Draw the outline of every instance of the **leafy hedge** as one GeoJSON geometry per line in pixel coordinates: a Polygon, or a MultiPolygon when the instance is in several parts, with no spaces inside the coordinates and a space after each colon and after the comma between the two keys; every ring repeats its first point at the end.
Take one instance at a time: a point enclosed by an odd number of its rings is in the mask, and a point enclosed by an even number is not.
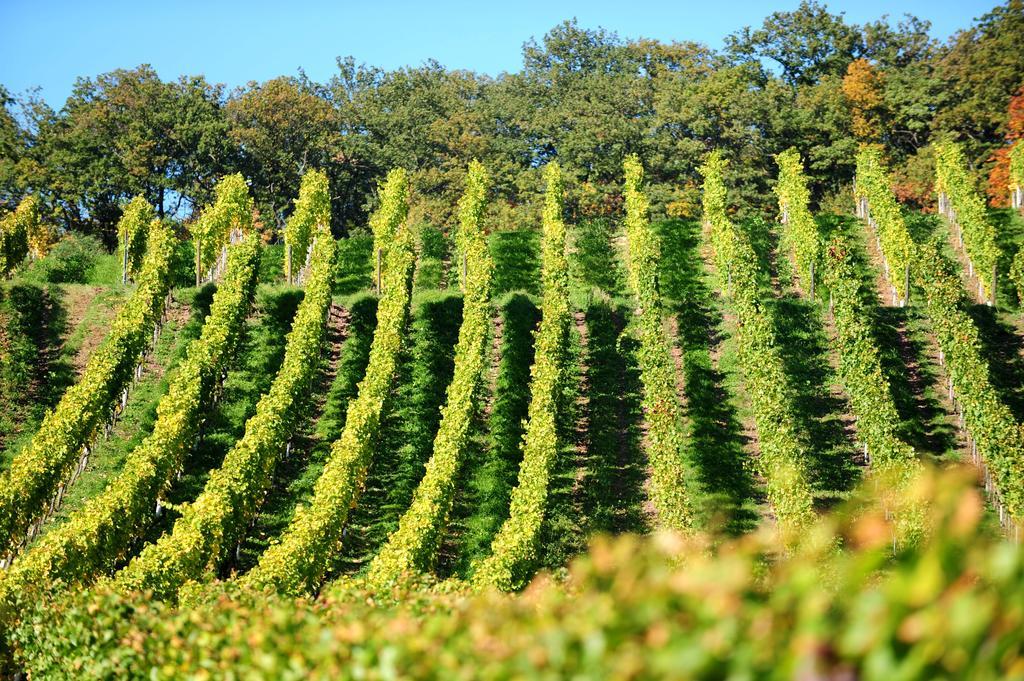
{"type": "MultiPolygon", "coordinates": [[[[388,172],[380,191],[379,206],[370,219],[370,226],[373,237],[373,258],[379,258],[379,263],[382,268],[387,264],[389,247],[395,243],[398,234],[408,215],[408,172],[403,168],[395,168],[388,172]]],[[[383,271],[380,275],[383,282],[383,271]]]]}
{"type": "Polygon", "coordinates": [[[201,577],[204,571],[216,566],[236,544],[261,503],[277,462],[303,413],[302,409],[318,372],[331,296],[335,242],[325,226],[315,237],[303,300],[295,314],[281,367],[269,390],[258,402],[255,413],[245,424],[245,434],[226,455],[220,468],[212,472],[201,494],[183,509],[171,532],[145,548],[117,577],[118,585],[131,590],[150,590],[158,597],[172,597],[185,582],[201,577]]]}
{"type": "Polygon", "coordinates": [[[893,553],[885,529],[886,519],[874,504],[845,518],[824,520],[807,533],[814,545],[789,556],[761,536],[728,541],[716,549],[708,539],[651,541],[632,536],[600,541],[571,567],[567,586],[550,579],[537,583],[524,595],[467,592],[452,588],[411,588],[384,599],[368,590],[330,593],[315,601],[242,591],[183,611],[145,598],[98,590],[33,608],[15,637],[22,646],[21,662],[32,678],[84,680],[105,678],[441,679],[576,678],[792,679],[796,678],[925,681],[936,679],[1016,679],[1024,675],[1024,550],[985,533],[981,499],[968,485],[938,486],[928,523],[935,530],[930,540],[893,553]]]}
{"type": "Polygon", "coordinates": [[[469,568],[488,554],[490,544],[508,515],[511,492],[515,485],[522,454],[521,445],[529,406],[530,370],[534,360],[534,334],[540,320],[540,310],[530,297],[519,292],[506,294],[497,304],[501,327],[500,356],[494,387],[490,414],[486,426],[486,442],[481,462],[471,469],[467,487],[468,511],[463,522],[464,530],[460,538],[461,548],[458,564],[459,574],[465,574],[469,568]]]}
{"type": "Polygon", "coordinates": [[[683,436],[679,400],[676,390],[675,364],[671,356],[670,341],[665,331],[661,295],[658,279],[658,266],[661,256],[658,236],[651,228],[648,218],[648,201],[641,189],[643,169],[637,156],[628,156],[624,163],[625,181],[625,228],[628,245],[628,277],[638,309],[636,317],[637,334],[640,344],[637,355],[644,395],[643,405],[647,428],[647,454],[651,469],[650,497],[656,509],[658,525],[666,529],[685,530],[692,524],[692,516],[682,453],[683,436]]]}
{"type": "Polygon", "coordinates": [[[889,382],[882,370],[878,347],[870,322],[870,311],[864,303],[862,288],[850,257],[850,247],[844,240],[836,239],[828,245],[825,262],[824,281],[831,293],[833,322],[836,334],[840,378],[850,397],[852,409],[856,417],[858,437],[865,442],[873,467],[885,468],[902,465],[916,460],[914,449],[899,439],[896,433],[900,420],[893,398],[889,382]]]}
{"type": "Polygon", "coordinates": [[[149,224],[156,217],[154,209],[144,197],[140,195],[133,198],[125,207],[116,229],[119,240],[121,261],[123,265],[123,276],[125,281],[134,280],[139,268],[146,249],[146,238],[149,224]]]}
{"type": "Polygon", "coordinates": [[[401,226],[407,213],[407,179],[405,173],[392,171],[381,193],[382,199],[374,225],[396,225],[383,264],[383,294],[378,304],[377,323],[368,366],[356,398],[348,407],[344,430],[332,447],[330,457],[315,487],[310,505],[297,508],[294,518],[278,542],[271,545],[261,558],[259,564],[243,578],[246,583],[260,587],[271,587],[284,593],[297,594],[316,589],[339,549],[350,510],[357,502],[376,443],[382,408],[391,386],[410,304],[412,275],[415,259],[412,230],[401,226]]]}
{"type": "Polygon", "coordinates": [[[914,243],[906,226],[899,206],[890,188],[890,183],[881,158],[881,150],[874,146],[863,146],[856,156],[856,192],[858,201],[865,202],[869,209],[869,214],[865,216],[876,232],[879,248],[883,256],[886,275],[898,298],[903,301],[907,301],[909,293],[905,273],[913,270],[914,243]]]}
{"type": "Polygon", "coordinates": [[[151,223],[147,251],[135,290],[113,321],[110,332],[100,347],[93,353],[78,382],[66,392],[54,410],[46,415],[38,432],[0,477],[0,551],[9,552],[21,542],[32,523],[44,515],[51,500],[60,486],[68,480],[81,457],[83,446],[88,444],[96,431],[109,416],[114,402],[130,381],[140,357],[151,341],[155,327],[161,318],[169,286],[169,267],[174,248],[174,238],[170,230],[158,221],[151,223]]]}
{"type": "Polygon", "coordinates": [[[940,195],[940,211],[959,227],[961,237],[966,254],[982,285],[985,295],[991,298],[993,282],[991,278],[1000,255],[996,242],[995,227],[988,218],[985,201],[974,188],[971,179],[966,171],[966,164],[961,146],[948,140],[936,144],[936,188],[940,195]]]}
{"type": "Polygon", "coordinates": [[[284,234],[286,247],[285,254],[285,277],[288,282],[294,281],[293,260],[298,260],[300,270],[306,259],[306,255],[312,237],[320,226],[329,228],[331,212],[329,182],[325,172],[313,169],[305,173],[302,178],[298,197],[295,201],[295,209],[285,225],[284,234]]]}
{"type": "Polygon", "coordinates": [[[475,160],[469,167],[465,193],[459,204],[460,229],[457,236],[458,249],[466,258],[462,323],[456,348],[454,375],[447,391],[447,398],[434,442],[433,452],[410,506],[401,519],[398,527],[369,566],[369,580],[382,587],[398,579],[403,573],[427,569],[436,549],[452,506],[457,473],[464,457],[479,387],[486,365],[486,344],[490,327],[490,283],[493,266],[481,222],[486,205],[488,178],[482,165],[475,160]]]}
{"type": "Polygon", "coordinates": [[[790,246],[793,251],[801,278],[806,277],[813,288],[814,270],[820,262],[822,246],[819,231],[808,207],[810,195],[807,186],[807,180],[799,152],[793,147],[774,157],[780,170],[775,191],[779,199],[779,206],[785,233],[790,246]]]}
{"type": "Polygon", "coordinates": [[[1014,285],[1018,300],[1018,304],[1024,308],[1024,245],[1018,251],[1013,260],[1011,266],[1009,273],[1010,280],[1014,285]]]}
{"type": "Polygon", "coordinates": [[[710,227],[712,244],[721,278],[724,274],[730,278],[731,303],[737,318],[736,334],[739,346],[739,361],[754,414],[760,448],[757,466],[765,478],[767,496],[783,532],[793,536],[814,517],[813,500],[808,468],[808,453],[798,434],[792,391],[776,338],[776,324],[770,307],[762,305],[759,294],[761,289],[759,263],[748,238],[731,223],[725,214],[725,190],[721,172],[725,167],[716,151],[711,153],[701,170],[704,180],[704,218],[710,227]]]}
{"type": "Polygon", "coordinates": [[[1024,191],[1024,140],[1018,140],[1014,145],[1010,153],[1010,189],[1016,188],[1024,191]]]}
{"type": "Polygon", "coordinates": [[[158,497],[168,486],[196,438],[210,395],[222,377],[227,361],[232,355],[253,298],[260,247],[259,236],[252,235],[230,248],[227,271],[215,295],[200,338],[189,345],[186,357],[172,376],[167,394],[160,400],[152,433],[129,455],[122,470],[106,488],[66,521],[52,530],[16,560],[11,567],[0,575],[0,604],[9,616],[26,594],[58,580],[67,584],[85,581],[96,572],[109,572],[125,558],[131,544],[150,523],[158,497]]]}
{"type": "Polygon", "coordinates": [[[547,187],[544,209],[541,251],[542,267],[542,317],[535,343],[535,359],[532,370],[531,397],[525,434],[522,445],[523,456],[519,471],[518,484],[512,492],[509,517],[499,530],[491,545],[491,555],[480,564],[474,576],[477,582],[496,586],[504,591],[519,588],[528,580],[537,557],[537,542],[547,510],[549,479],[559,446],[557,426],[559,395],[563,382],[563,373],[570,321],[568,262],[566,256],[566,229],[563,220],[563,180],[559,164],[551,162],[544,170],[547,187]]]}

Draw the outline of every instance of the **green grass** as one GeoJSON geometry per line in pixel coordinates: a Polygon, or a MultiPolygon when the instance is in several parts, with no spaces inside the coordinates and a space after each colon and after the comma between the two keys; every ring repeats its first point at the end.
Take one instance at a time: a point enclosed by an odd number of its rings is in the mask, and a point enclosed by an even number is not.
{"type": "MultiPolygon", "coordinates": [[[[445,262],[450,261],[453,256],[454,247],[444,235],[441,230],[431,225],[425,224],[419,228],[418,254],[414,282],[414,288],[418,290],[436,289],[445,287],[446,271],[445,262]]],[[[460,266],[454,271],[452,288],[459,286],[457,280],[461,271],[460,266]]]]}
{"type": "Polygon", "coordinates": [[[67,314],[61,302],[61,288],[18,281],[0,285],[0,318],[5,346],[0,359],[0,404],[6,405],[0,411],[0,469],[9,463],[12,453],[7,446],[8,441],[35,430],[46,408],[52,406],[74,379],[72,365],[59,353],[67,324],[67,314]]]}
{"type": "Polygon", "coordinates": [[[350,295],[374,286],[375,263],[373,257],[373,239],[371,235],[355,235],[338,241],[334,285],[334,292],[338,295],[350,295]]]}
{"type": "MultiPolygon", "coordinates": [[[[93,349],[106,337],[111,319],[130,292],[121,287],[93,292],[90,286],[75,284],[41,286],[33,283],[13,282],[6,287],[11,300],[27,324],[29,341],[38,351],[35,358],[26,358],[32,364],[23,368],[31,378],[31,384],[15,386],[18,395],[30,401],[19,413],[12,428],[2,442],[0,466],[7,466],[13,458],[30,440],[37,430],[47,410],[56,405],[67,388],[75,383],[79,370],[75,366],[76,357],[86,342],[93,349]],[[69,320],[68,300],[73,294],[89,298],[83,305],[80,320],[69,320]]],[[[80,359],[84,364],[90,351],[86,351],[80,359]]]]}
{"type": "Polygon", "coordinates": [[[642,419],[640,377],[634,354],[638,343],[625,332],[631,311],[627,301],[601,299],[589,304],[585,312],[586,329],[588,338],[585,363],[587,368],[587,426],[583,435],[586,455],[581,483],[581,512],[586,533],[644,532],[648,529],[643,507],[646,497],[642,486],[646,475],[646,460],[641,443],[642,419]]]}
{"type": "Polygon", "coordinates": [[[492,294],[495,298],[508,292],[520,290],[532,295],[538,295],[540,287],[540,256],[539,252],[540,242],[539,232],[527,228],[514,231],[496,232],[491,235],[489,243],[490,252],[494,262],[494,270],[492,278],[492,294]]]}
{"type": "Polygon", "coordinates": [[[483,442],[472,449],[464,467],[465,479],[456,498],[452,524],[457,546],[447,551],[451,556],[445,565],[440,566],[440,572],[467,575],[473,563],[488,555],[492,539],[508,516],[511,491],[516,483],[521,455],[520,445],[528,410],[530,370],[534,358],[533,335],[540,320],[540,309],[526,293],[516,292],[497,300],[496,305],[503,327],[498,370],[483,442]]]}

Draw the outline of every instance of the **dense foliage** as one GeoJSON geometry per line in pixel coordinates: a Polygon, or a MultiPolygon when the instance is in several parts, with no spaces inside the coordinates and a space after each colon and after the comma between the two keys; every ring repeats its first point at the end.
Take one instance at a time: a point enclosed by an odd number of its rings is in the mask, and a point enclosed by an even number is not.
{"type": "Polygon", "coordinates": [[[0,219],[0,276],[5,276],[19,266],[26,256],[30,255],[36,259],[43,257],[57,240],[55,231],[46,221],[42,213],[44,207],[36,194],[29,194],[21,201],[16,209],[0,219]]]}
{"type": "Polygon", "coordinates": [[[994,295],[996,264],[1000,256],[996,241],[995,229],[988,217],[984,200],[975,190],[971,179],[966,170],[962,148],[954,143],[943,141],[937,145],[936,158],[937,190],[940,196],[940,210],[956,227],[970,264],[970,275],[976,273],[986,296],[991,300],[994,295]]]}
{"type": "Polygon", "coordinates": [[[173,248],[173,237],[169,229],[157,220],[149,228],[147,253],[134,292],[119,312],[104,343],[92,355],[78,382],[68,390],[54,410],[47,414],[38,432],[0,477],[0,549],[8,553],[22,542],[30,525],[45,513],[52,498],[68,479],[81,459],[83,446],[87,445],[111,413],[114,403],[132,378],[141,355],[152,340],[153,330],[161,319],[169,286],[169,269],[173,248]]]}
{"type": "Polygon", "coordinates": [[[206,274],[221,255],[223,247],[229,242],[233,230],[243,233],[250,231],[253,217],[253,204],[245,178],[239,173],[224,177],[216,184],[214,202],[205,208],[197,221],[189,227],[195,245],[197,281],[206,274]]]}
{"type": "MultiPolygon", "coordinates": [[[[212,200],[216,178],[241,171],[250,181],[265,230],[281,233],[305,172],[318,167],[329,178],[335,235],[363,226],[375,208],[376,185],[391,167],[408,167],[419,215],[436,225],[450,224],[469,160],[477,157],[492,170],[495,197],[488,211],[507,228],[538,216],[542,205],[540,167],[557,156],[565,173],[568,210],[583,217],[614,216],[621,206],[621,166],[626,155],[638,152],[646,168],[653,216],[694,217],[699,211],[699,158],[719,147],[733,163],[726,178],[742,211],[770,210],[773,156],[796,144],[806,163],[813,199],[828,199],[852,180],[856,141],[883,143],[898,171],[899,194],[922,204],[930,201],[932,180],[928,144],[941,133],[963,141],[970,165],[983,175],[1006,136],[1008,102],[1024,74],[1024,3],[1005,0],[944,40],[932,39],[930,22],[911,16],[895,16],[858,23],[814,0],[807,0],[744,27],[735,13],[736,30],[709,43],[630,38],[574,21],[562,22],[523,45],[521,67],[497,77],[431,62],[387,71],[345,56],[321,83],[302,72],[229,90],[200,76],[162,78],[147,65],[82,76],[66,101],[46,103],[33,93],[0,96],[0,204],[16,203],[25,192],[39,191],[65,227],[93,232],[111,245],[122,202],[141,193],[162,216],[194,215],[212,200]]],[[[304,64],[311,74],[326,65],[304,64]]]]}
{"type": "Polygon", "coordinates": [[[490,331],[490,283],[493,266],[481,222],[486,203],[488,180],[483,166],[474,161],[469,169],[465,194],[459,205],[460,224],[457,239],[459,250],[465,256],[466,266],[462,322],[456,347],[454,370],[433,447],[433,454],[427,463],[424,475],[397,529],[371,563],[368,578],[377,585],[385,585],[395,580],[404,573],[428,568],[451,510],[457,474],[464,458],[473,415],[477,406],[477,395],[486,363],[485,343],[490,331]]]}
{"type": "Polygon", "coordinates": [[[775,157],[779,170],[778,181],[775,189],[779,202],[779,207],[785,236],[793,253],[801,280],[806,281],[805,290],[812,293],[814,288],[815,268],[821,257],[821,240],[817,226],[809,209],[809,195],[807,179],[799,152],[793,147],[775,157]]]}
{"type": "Polygon", "coordinates": [[[142,195],[133,198],[125,207],[117,226],[117,230],[123,266],[123,281],[134,280],[146,249],[146,238],[149,225],[155,217],[155,211],[142,195]]]}
{"type": "Polygon", "coordinates": [[[966,310],[963,288],[959,277],[950,267],[934,243],[919,245],[916,261],[920,263],[915,281],[923,289],[925,309],[943,354],[952,388],[966,427],[980,456],[995,484],[995,493],[1002,521],[1004,508],[1017,523],[1024,519],[1024,430],[993,386],[990,366],[982,350],[978,327],[966,310]]]}
{"type": "Polygon", "coordinates": [[[962,285],[935,243],[914,244],[890,192],[885,169],[877,162],[872,169],[872,184],[865,186],[869,210],[875,218],[880,234],[890,234],[890,241],[882,240],[882,252],[891,260],[890,245],[909,249],[914,265],[914,281],[923,291],[925,313],[932,325],[950,381],[951,394],[956,396],[963,421],[973,440],[973,445],[994,479],[1001,517],[1004,508],[1018,523],[1024,510],[1024,467],[1024,432],[993,386],[988,363],[982,353],[978,327],[966,310],[962,285]],[[893,208],[879,210],[887,204],[893,208]]]}
{"type": "Polygon", "coordinates": [[[994,540],[982,527],[982,501],[973,489],[923,482],[910,490],[915,497],[930,500],[929,540],[893,553],[884,513],[866,508],[821,521],[807,531],[801,550],[782,556],[779,546],[760,534],[713,548],[702,537],[600,540],[572,568],[567,585],[544,579],[526,594],[469,593],[456,588],[411,587],[384,598],[366,591],[328,591],[314,602],[240,591],[181,612],[140,596],[125,596],[102,589],[34,608],[16,634],[24,666],[35,676],[54,679],[219,677],[301,679],[657,678],[661,677],[783,679],[798,677],[923,680],[941,678],[1007,679],[1020,677],[1024,626],[1024,554],[1018,546],[994,540]]]}
{"type": "Polygon", "coordinates": [[[856,197],[859,203],[858,212],[864,206],[867,210],[863,215],[875,231],[875,237],[882,255],[885,274],[893,290],[893,297],[905,303],[909,295],[910,275],[914,253],[914,243],[906,227],[901,210],[890,186],[890,180],[883,166],[880,149],[872,146],[863,146],[857,154],[857,170],[856,197]]]}
{"type": "Polygon", "coordinates": [[[550,475],[560,447],[557,427],[559,394],[563,385],[570,319],[568,262],[566,256],[566,230],[563,217],[563,180],[560,166],[553,162],[545,170],[547,191],[543,215],[541,269],[542,283],[541,322],[535,338],[535,356],[531,370],[530,401],[522,446],[522,458],[516,487],[512,490],[509,515],[491,543],[491,555],[477,567],[474,577],[479,582],[507,590],[520,588],[527,582],[535,566],[538,540],[547,509],[550,475]]]}
{"type": "Polygon", "coordinates": [[[628,262],[629,282],[635,296],[637,310],[636,319],[640,347],[637,354],[644,390],[644,414],[647,425],[646,449],[652,470],[650,495],[656,509],[658,526],[682,532],[690,526],[692,518],[682,453],[683,437],[679,400],[676,390],[675,365],[670,353],[670,341],[665,330],[661,294],[658,279],[658,264],[661,256],[659,241],[648,220],[648,201],[641,188],[643,170],[638,158],[634,156],[625,160],[625,226],[628,245],[628,262]]]}

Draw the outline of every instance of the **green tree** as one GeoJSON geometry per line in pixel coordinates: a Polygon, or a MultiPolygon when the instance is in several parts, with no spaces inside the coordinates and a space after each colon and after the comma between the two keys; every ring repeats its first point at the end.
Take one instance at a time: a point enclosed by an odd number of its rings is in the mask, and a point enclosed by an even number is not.
{"type": "Polygon", "coordinates": [[[232,94],[226,106],[230,139],[238,146],[243,174],[252,181],[252,192],[265,223],[280,234],[293,206],[293,199],[298,195],[302,176],[310,168],[328,169],[334,165],[339,151],[340,132],[336,110],[307,83],[295,78],[280,77],[261,84],[253,82],[232,94]]]}

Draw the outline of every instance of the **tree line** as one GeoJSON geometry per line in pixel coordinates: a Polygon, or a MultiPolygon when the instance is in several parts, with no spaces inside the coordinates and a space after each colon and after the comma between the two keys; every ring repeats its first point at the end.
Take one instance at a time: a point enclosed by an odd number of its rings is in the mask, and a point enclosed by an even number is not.
{"type": "Polygon", "coordinates": [[[637,153],[647,169],[652,214],[686,217],[700,212],[699,162],[711,148],[724,150],[734,202],[750,211],[771,211],[775,155],[794,145],[806,161],[812,199],[817,206],[837,205],[853,180],[857,146],[864,142],[881,144],[894,171],[895,190],[904,201],[932,204],[933,140],[950,138],[962,141],[974,179],[997,201],[1004,201],[1008,143],[1024,134],[1024,0],[1007,0],[943,42],[929,37],[929,23],[910,15],[857,25],[812,0],[727,36],[720,50],[699,43],[630,39],[568,20],[523,45],[521,70],[495,76],[446,68],[434,61],[389,71],[338,57],[336,73],[326,82],[315,82],[303,72],[233,89],[191,75],[165,81],[148,64],[78,79],[63,107],[56,111],[35,92],[14,95],[0,86],[0,212],[13,209],[25,194],[38,194],[55,224],[116,242],[115,225],[128,199],[142,193],[163,217],[189,218],[211,200],[218,177],[240,171],[250,183],[257,210],[257,226],[269,239],[280,236],[306,169],[323,169],[330,181],[333,229],[337,236],[364,229],[381,180],[389,167],[407,167],[417,201],[410,209],[413,220],[451,226],[469,161],[479,158],[491,171],[494,198],[486,216],[492,229],[539,222],[543,194],[542,165],[557,158],[565,172],[566,208],[575,219],[600,218],[622,211],[621,170],[625,157],[637,153]]]}

